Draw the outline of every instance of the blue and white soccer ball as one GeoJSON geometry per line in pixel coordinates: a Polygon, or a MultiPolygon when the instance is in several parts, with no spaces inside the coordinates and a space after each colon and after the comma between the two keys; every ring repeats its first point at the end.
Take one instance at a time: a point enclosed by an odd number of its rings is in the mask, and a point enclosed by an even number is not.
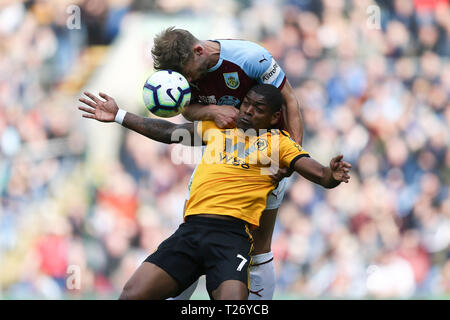
{"type": "Polygon", "coordinates": [[[152,74],[146,81],[143,88],[143,97],[144,103],[148,110],[157,116],[166,118],[175,116],[183,112],[184,108],[189,104],[191,96],[191,90],[188,82],[184,76],[177,72],[169,70],[160,70],[152,74]]]}

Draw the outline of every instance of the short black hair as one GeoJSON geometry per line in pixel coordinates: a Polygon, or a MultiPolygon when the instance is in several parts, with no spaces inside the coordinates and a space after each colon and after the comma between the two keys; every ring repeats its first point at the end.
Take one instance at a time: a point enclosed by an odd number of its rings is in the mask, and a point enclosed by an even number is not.
{"type": "Polygon", "coordinates": [[[283,101],[284,103],[283,97],[280,90],[276,87],[274,85],[268,84],[258,84],[254,86],[248,91],[252,91],[258,94],[263,96],[264,100],[264,101],[271,109],[272,113],[274,113],[280,111],[282,107],[283,101]]]}

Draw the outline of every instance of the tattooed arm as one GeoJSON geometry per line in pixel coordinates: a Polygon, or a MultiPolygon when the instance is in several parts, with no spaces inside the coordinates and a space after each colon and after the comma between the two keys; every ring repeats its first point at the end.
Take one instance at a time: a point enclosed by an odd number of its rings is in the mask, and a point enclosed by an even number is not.
{"type": "MultiPolygon", "coordinates": [[[[156,141],[168,144],[175,143],[181,143],[187,145],[195,145],[194,142],[198,141],[201,146],[201,139],[196,140],[194,136],[195,132],[195,123],[175,124],[168,121],[158,119],[146,118],[132,113],[121,110],[124,115],[121,124],[125,127],[156,141]]],[[[88,92],[84,94],[91,99],[80,98],[79,101],[88,106],[79,106],[79,110],[86,112],[82,116],[86,118],[93,119],[103,122],[115,122],[119,109],[114,99],[103,93],[98,93],[103,100],[88,92]]]]}

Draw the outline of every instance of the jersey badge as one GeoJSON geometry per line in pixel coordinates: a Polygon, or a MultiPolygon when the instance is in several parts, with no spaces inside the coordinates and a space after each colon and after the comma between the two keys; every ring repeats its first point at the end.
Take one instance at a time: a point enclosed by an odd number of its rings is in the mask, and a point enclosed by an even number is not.
{"type": "Polygon", "coordinates": [[[231,89],[236,89],[238,88],[240,84],[238,74],[237,72],[232,72],[230,73],[225,73],[223,74],[225,81],[226,85],[231,89]]]}
{"type": "Polygon", "coordinates": [[[259,139],[255,142],[255,145],[259,151],[262,151],[266,149],[268,145],[268,144],[266,139],[257,138],[259,139]]]}

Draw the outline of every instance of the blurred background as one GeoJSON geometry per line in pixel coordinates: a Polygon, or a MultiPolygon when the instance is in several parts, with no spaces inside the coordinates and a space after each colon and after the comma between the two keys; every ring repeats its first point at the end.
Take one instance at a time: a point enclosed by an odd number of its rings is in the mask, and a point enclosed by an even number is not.
{"type": "MultiPolygon", "coordinates": [[[[189,30],[200,39],[239,38],[258,42],[270,51],[284,70],[298,97],[304,119],[304,148],[324,165],[340,151],[353,166],[351,182],[328,192],[295,175],[289,179],[289,187],[279,214],[273,238],[273,249],[277,280],[275,299],[450,299],[450,9],[448,0],[219,0],[155,0],[15,1],[1,0],[0,8],[0,299],[116,299],[125,283],[138,266],[182,221],[182,210],[188,182],[194,166],[173,161],[172,154],[174,147],[156,143],[114,124],[106,124],[82,118],[77,106],[83,91],[106,92],[124,109],[148,116],[142,100],[142,85],[152,71],[151,49],[154,34],[172,25],[189,30]]],[[[193,299],[208,299],[202,278],[193,299]]],[[[184,121],[181,115],[171,120],[184,121]]]]}

